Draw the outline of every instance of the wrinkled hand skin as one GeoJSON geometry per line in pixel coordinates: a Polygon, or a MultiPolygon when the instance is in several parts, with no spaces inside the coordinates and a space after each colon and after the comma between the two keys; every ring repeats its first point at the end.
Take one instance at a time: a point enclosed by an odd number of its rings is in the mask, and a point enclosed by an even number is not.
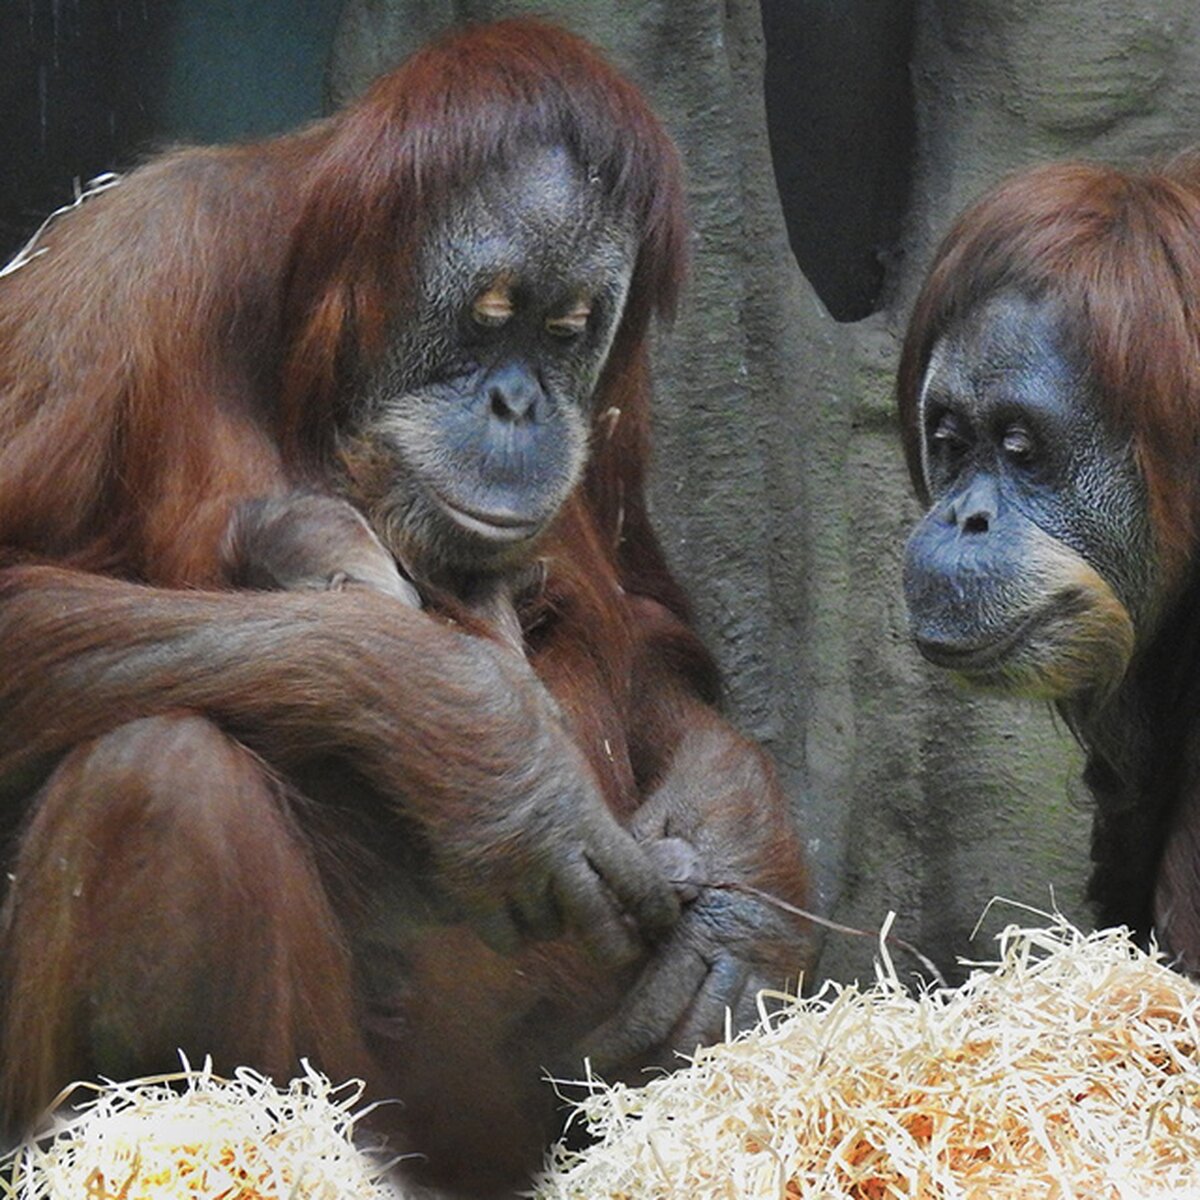
{"type": "MultiPolygon", "coordinates": [[[[564,729],[557,706],[525,662],[500,643],[471,638],[477,659],[490,661],[498,679],[490,704],[504,712],[490,715],[485,727],[509,731],[494,748],[476,738],[480,793],[488,802],[474,805],[470,819],[444,820],[430,838],[438,876],[462,905],[461,912],[489,947],[510,955],[528,940],[546,940],[573,929],[596,960],[614,965],[626,964],[675,925],[680,905],[645,845],[620,825],[606,805],[584,757],[564,729]]],[[[490,703],[483,692],[470,707],[475,714],[490,703]]],[[[478,667],[469,676],[474,681],[487,678],[487,671],[478,667]]]]}
{"type": "Polygon", "coordinates": [[[412,607],[421,608],[421,600],[416,588],[400,571],[391,553],[385,548],[356,509],[342,499],[317,494],[297,493],[248,501],[238,506],[226,531],[224,554],[231,582],[238,587],[269,591],[338,590],[348,585],[367,586],[412,607]]]}
{"type": "Polygon", "coordinates": [[[771,767],[760,750],[737,735],[710,710],[695,706],[664,780],[634,817],[631,830],[671,881],[683,906],[678,924],[654,950],[617,1012],[584,1038],[577,1051],[610,1078],[627,1065],[679,1066],[679,1058],[756,1022],[758,991],[798,986],[798,977],[811,961],[811,943],[802,921],[757,897],[722,885],[746,884],[800,907],[805,902],[805,882],[799,846],[771,767]]]}
{"type": "MultiPolygon", "coordinates": [[[[525,660],[514,598],[540,573],[527,571],[477,579],[464,587],[463,608],[492,638],[446,634],[451,648],[436,675],[454,684],[458,711],[476,721],[480,712],[493,714],[485,730],[457,742],[475,766],[481,804],[472,803],[472,820],[448,820],[431,841],[439,894],[428,900],[444,918],[466,920],[489,948],[513,955],[527,940],[547,940],[574,929],[595,959],[616,966],[628,963],[675,922],[679,906],[652,858],[617,821],[604,803],[587,764],[563,724],[558,707],[525,660]]],[[[338,591],[348,587],[364,587],[419,610],[420,595],[357,510],[344,500],[318,494],[295,493],[243,502],[235,512],[226,535],[225,554],[231,580],[240,586],[272,591],[338,591]]],[[[446,809],[461,816],[468,798],[456,797],[446,809]]]]}

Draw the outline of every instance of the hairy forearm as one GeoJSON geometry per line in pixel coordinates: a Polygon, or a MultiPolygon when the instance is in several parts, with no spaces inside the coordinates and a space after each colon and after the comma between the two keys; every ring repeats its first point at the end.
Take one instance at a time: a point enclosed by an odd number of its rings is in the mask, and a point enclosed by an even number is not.
{"type": "Polygon", "coordinates": [[[318,751],[352,751],[368,774],[382,775],[390,785],[407,779],[415,804],[437,792],[447,745],[458,751],[457,779],[466,771],[481,778],[503,767],[489,751],[528,724],[522,710],[533,688],[517,677],[502,678],[503,662],[490,647],[403,605],[367,592],[318,594],[165,591],[49,567],[23,567],[0,575],[0,642],[5,648],[5,670],[0,678],[0,776],[135,718],[181,708],[198,710],[233,731],[278,766],[318,751]],[[482,736],[491,721],[497,726],[497,738],[482,736]]]}

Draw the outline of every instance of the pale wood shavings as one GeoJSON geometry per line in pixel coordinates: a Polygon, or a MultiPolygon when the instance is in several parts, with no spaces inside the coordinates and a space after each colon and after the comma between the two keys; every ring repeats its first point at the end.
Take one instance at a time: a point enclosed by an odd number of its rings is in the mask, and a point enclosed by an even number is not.
{"type": "Polygon", "coordinates": [[[60,1111],[47,1134],[23,1146],[0,1164],[0,1197],[17,1200],[397,1200],[398,1195],[384,1179],[386,1167],[357,1150],[350,1139],[360,1116],[361,1083],[336,1086],[310,1068],[283,1091],[252,1070],[239,1070],[231,1081],[214,1075],[209,1065],[194,1071],[186,1065],[178,1074],[102,1085],[77,1084],[62,1098],[71,1111],[60,1111]]]}
{"type": "Polygon", "coordinates": [[[1121,929],[1084,935],[1057,916],[1047,928],[1009,927],[1001,936],[999,962],[977,965],[964,986],[912,996],[884,958],[874,988],[828,985],[815,998],[791,1002],[749,1034],[699,1052],[692,1065],[640,1087],[594,1085],[578,1114],[599,1141],[583,1153],[557,1149],[536,1194],[542,1200],[836,1200],[1026,1200],[1030,1197],[1133,1200],[1200,1195],[1200,988],[1139,949],[1121,929]]]}

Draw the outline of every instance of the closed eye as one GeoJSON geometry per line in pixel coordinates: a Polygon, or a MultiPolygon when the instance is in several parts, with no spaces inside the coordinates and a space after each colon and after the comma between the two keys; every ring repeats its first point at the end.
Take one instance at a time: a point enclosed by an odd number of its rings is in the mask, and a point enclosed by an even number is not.
{"type": "Polygon", "coordinates": [[[546,328],[549,333],[558,338],[567,339],[577,337],[586,331],[592,310],[589,302],[581,301],[565,313],[547,319],[546,328]]]}
{"type": "Polygon", "coordinates": [[[513,315],[514,310],[511,292],[507,285],[499,284],[480,294],[472,303],[471,315],[475,323],[483,327],[498,327],[506,323],[513,315]]]}
{"type": "Polygon", "coordinates": [[[1030,432],[1017,424],[1008,428],[1004,433],[1002,439],[1002,445],[1004,453],[1009,460],[1020,465],[1027,465],[1031,463],[1035,454],[1035,446],[1033,438],[1030,432]]]}

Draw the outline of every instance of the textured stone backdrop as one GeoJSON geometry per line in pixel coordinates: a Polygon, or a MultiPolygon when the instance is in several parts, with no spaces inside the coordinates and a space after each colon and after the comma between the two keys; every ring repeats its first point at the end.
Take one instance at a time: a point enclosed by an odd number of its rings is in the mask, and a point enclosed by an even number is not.
{"type": "MultiPolygon", "coordinates": [[[[774,752],[809,842],[823,912],[871,930],[893,909],[901,932],[943,964],[988,950],[968,938],[987,900],[999,895],[1045,908],[1051,898],[1083,924],[1089,817],[1074,747],[1045,708],[968,695],[924,666],[908,645],[899,586],[899,554],[915,509],[902,468],[891,402],[892,375],[906,312],[937,240],[955,211],[1004,173],[1032,161],[1070,155],[1121,157],[1174,151],[1200,131],[1200,47],[1191,0],[785,0],[676,0],[349,0],[340,25],[332,77],[335,96],[345,96],[422,41],[454,22],[532,10],[555,18],[601,45],[649,94],[682,150],[688,174],[695,235],[693,276],[680,320],[659,348],[654,508],[667,549],[726,672],[729,713],[774,752]],[[793,233],[808,230],[814,280],[857,268],[837,239],[876,227],[878,290],[853,321],[836,321],[791,253],[770,155],[764,106],[764,14],[771,34],[775,146],[797,141],[809,152],[781,164],[793,233]],[[861,195],[871,187],[885,192],[864,210],[861,195]]],[[[830,934],[820,969],[841,979],[870,971],[871,944],[830,934]]]]}

